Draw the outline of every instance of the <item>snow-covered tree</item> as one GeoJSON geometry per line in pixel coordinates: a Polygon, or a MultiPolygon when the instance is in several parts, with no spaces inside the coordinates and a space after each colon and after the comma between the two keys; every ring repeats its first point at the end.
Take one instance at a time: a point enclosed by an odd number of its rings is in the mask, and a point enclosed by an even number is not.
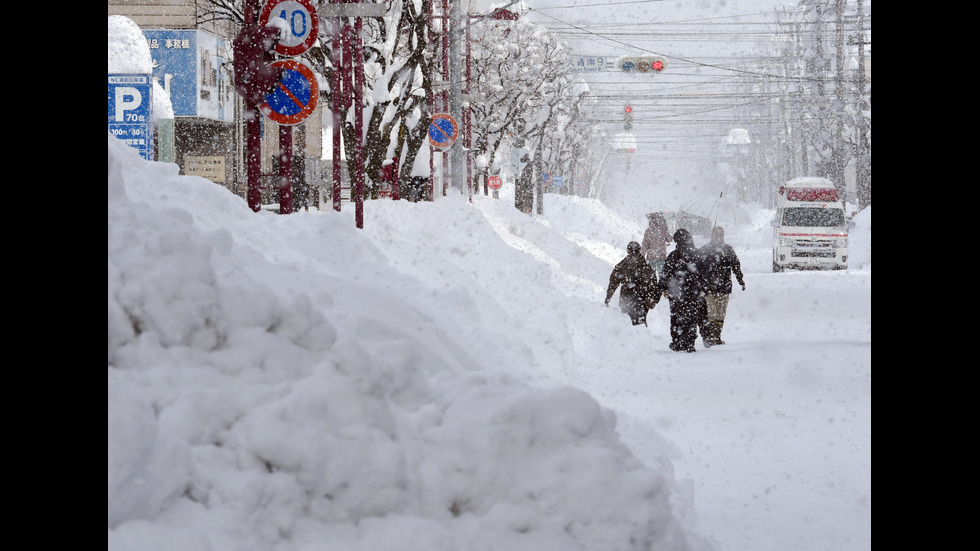
{"type": "Polygon", "coordinates": [[[788,42],[794,48],[783,53],[790,66],[787,97],[793,102],[794,120],[800,134],[805,136],[802,161],[809,174],[827,176],[843,188],[845,180],[845,167],[850,163],[856,164],[859,175],[858,192],[864,205],[870,204],[871,144],[871,85],[865,74],[870,41],[870,18],[864,18],[864,3],[839,0],[801,0],[793,40],[788,42]]]}
{"type": "MultiPolygon", "coordinates": [[[[410,170],[398,170],[403,181],[411,177],[410,168],[425,141],[428,125],[420,122],[429,120],[430,60],[429,47],[431,31],[428,18],[429,0],[382,0],[386,8],[384,17],[362,17],[361,51],[351,54],[362,58],[364,65],[363,101],[363,120],[365,172],[369,179],[366,191],[370,193],[380,180],[380,171],[386,160],[397,157],[401,166],[410,170]]],[[[320,88],[322,105],[332,106],[333,92],[330,87],[335,69],[332,52],[334,23],[333,19],[321,18],[319,41],[302,57],[327,85],[320,88]]],[[[227,19],[240,25],[244,23],[247,0],[197,0],[206,6],[201,17],[208,20],[227,19]]],[[[350,150],[355,142],[353,103],[342,103],[340,108],[345,146],[349,158],[354,158],[350,150]]]]}
{"type": "Polygon", "coordinates": [[[800,9],[780,11],[779,22],[782,32],[778,39],[760,45],[755,64],[750,70],[760,78],[743,81],[738,91],[745,100],[737,109],[739,119],[751,137],[750,145],[728,148],[733,194],[743,200],[772,201],[772,190],[794,176],[807,175],[828,177],[843,188],[852,166],[857,175],[857,192],[862,205],[870,204],[871,135],[870,82],[863,69],[869,67],[870,19],[862,15],[860,3],[835,0],[802,0],[800,9]]]}
{"type": "MultiPolygon", "coordinates": [[[[520,18],[516,20],[485,19],[470,26],[471,51],[469,92],[480,100],[471,102],[473,129],[473,148],[479,161],[477,180],[487,177],[500,167],[498,156],[509,156],[509,145],[526,139],[539,161],[570,172],[572,158],[577,159],[577,169],[590,181],[603,160],[593,159],[587,144],[599,134],[578,116],[586,86],[569,78],[566,68],[568,47],[543,27],[520,18]]],[[[363,120],[365,174],[369,179],[366,192],[370,194],[380,180],[380,170],[393,156],[399,159],[401,182],[407,182],[419,151],[426,144],[431,98],[435,35],[429,21],[430,0],[383,0],[387,15],[362,19],[360,55],[364,61],[363,120]]],[[[325,20],[320,29],[320,40],[302,57],[323,79],[320,102],[331,106],[333,95],[333,21],[325,20]]],[[[206,17],[243,23],[246,0],[198,0],[212,7],[206,17]]],[[[354,158],[350,149],[354,143],[354,105],[341,103],[342,130],[348,158],[354,158]]],[[[529,178],[522,178],[521,197],[526,197],[529,178]]]]}
{"type": "MultiPolygon", "coordinates": [[[[581,154],[583,135],[590,135],[579,116],[580,104],[587,88],[570,77],[566,68],[568,47],[543,27],[523,19],[511,20],[487,20],[472,29],[471,87],[482,97],[472,105],[473,115],[474,149],[487,160],[481,166],[484,178],[493,171],[496,156],[510,154],[502,149],[521,142],[534,151],[532,164],[525,168],[525,174],[518,175],[515,202],[518,209],[529,213],[534,199],[529,174],[541,175],[544,162],[554,169],[564,169],[576,153],[581,154]]],[[[542,190],[539,183],[538,194],[540,212],[542,190]]]]}

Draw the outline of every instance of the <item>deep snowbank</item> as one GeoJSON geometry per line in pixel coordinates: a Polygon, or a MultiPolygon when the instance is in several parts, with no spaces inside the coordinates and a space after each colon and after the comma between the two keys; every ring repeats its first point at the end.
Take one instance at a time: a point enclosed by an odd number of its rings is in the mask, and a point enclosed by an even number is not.
{"type": "MultiPolygon", "coordinates": [[[[669,503],[675,484],[668,461],[643,466],[621,442],[615,430],[615,417],[584,392],[565,387],[536,388],[512,375],[543,352],[492,328],[498,323],[519,323],[479,290],[481,279],[433,262],[412,267],[393,265],[344,215],[283,217],[252,213],[241,199],[206,180],[178,175],[175,165],[148,163],[110,136],[108,144],[108,517],[109,550],[173,549],[214,551],[328,549],[389,550],[530,550],[707,549],[697,536],[686,532],[669,503]]],[[[473,246],[502,247],[499,232],[448,200],[428,204],[430,223],[419,225],[418,235],[398,237],[419,247],[455,225],[474,229],[473,246]]],[[[582,270],[599,269],[584,258],[582,270]]]]}

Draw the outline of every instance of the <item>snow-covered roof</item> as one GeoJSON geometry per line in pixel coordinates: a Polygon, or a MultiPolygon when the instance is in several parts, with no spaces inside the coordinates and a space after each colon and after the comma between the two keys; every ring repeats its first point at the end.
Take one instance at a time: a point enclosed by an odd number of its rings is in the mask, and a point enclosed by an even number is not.
{"type": "Polygon", "coordinates": [[[751,142],[749,134],[746,129],[738,128],[730,130],[726,140],[728,145],[737,145],[750,144],[751,142]]]}
{"type": "Polygon", "coordinates": [[[813,188],[835,188],[834,184],[829,179],[818,177],[798,177],[788,181],[785,185],[787,187],[802,188],[806,187],[813,188]]]}

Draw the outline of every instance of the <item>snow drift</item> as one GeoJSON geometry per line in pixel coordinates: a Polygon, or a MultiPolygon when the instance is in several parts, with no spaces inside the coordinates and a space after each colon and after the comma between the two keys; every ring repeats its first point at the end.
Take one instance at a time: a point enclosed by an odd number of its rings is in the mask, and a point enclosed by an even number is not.
{"type": "MultiPolygon", "coordinates": [[[[175,165],[145,162],[110,135],[108,141],[108,521],[110,550],[260,551],[313,549],[404,550],[691,550],[707,548],[670,507],[675,485],[669,460],[643,465],[618,438],[615,416],[584,392],[563,386],[532,385],[516,376],[544,352],[492,330],[498,323],[518,323],[487,295],[474,275],[429,262],[409,268],[391,263],[344,214],[283,216],[251,212],[240,198],[204,179],[180,176],[175,165]]],[[[433,230],[451,228],[456,217],[475,215],[452,198],[434,203],[399,205],[431,220],[433,230]]],[[[473,243],[510,248],[487,221],[473,243]]],[[[424,248],[425,234],[400,238],[424,248]]]]}

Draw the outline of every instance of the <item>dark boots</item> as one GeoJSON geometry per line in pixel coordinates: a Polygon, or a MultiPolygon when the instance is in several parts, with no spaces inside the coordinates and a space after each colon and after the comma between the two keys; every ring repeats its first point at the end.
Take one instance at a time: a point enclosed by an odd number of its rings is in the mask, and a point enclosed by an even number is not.
{"type": "Polygon", "coordinates": [[[705,347],[710,347],[716,345],[721,345],[726,343],[721,338],[721,334],[723,327],[724,321],[714,320],[706,320],[702,329],[701,334],[705,347]]]}
{"type": "Polygon", "coordinates": [[[684,345],[679,343],[671,342],[668,346],[670,350],[679,352],[683,351],[688,352],[695,352],[696,350],[693,345],[684,345]]]}
{"type": "Polygon", "coordinates": [[[721,338],[722,328],[723,330],[724,320],[720,320],[718,321],[714,321],[715,326],[714,333],[714,344],[719,345],[724,345],[725,343],[721,338]]]}

